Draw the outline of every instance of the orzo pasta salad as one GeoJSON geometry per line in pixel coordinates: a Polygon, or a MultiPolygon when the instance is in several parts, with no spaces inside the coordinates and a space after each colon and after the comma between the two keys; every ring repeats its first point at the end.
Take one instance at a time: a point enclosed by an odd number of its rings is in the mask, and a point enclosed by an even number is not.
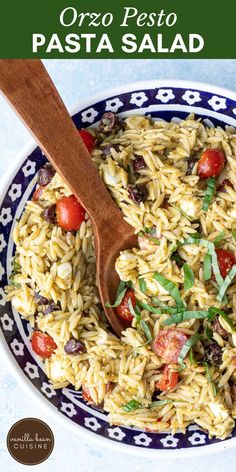
{"type": "Polygon", "coordinates": [[[32,349],[44,360],[46,372],[55,389],[71,384],[77,389],[81,388],[86,402],[108,412],[110,424],[133,426],[149,431],[184,431],[188,425],[195,422],[212,436],[223,439],[229,436],[235,424],[236,412],[236,176],[236,132],[234,128],[209,128],[191,115],[184,121],[178,122],[153,121],[150,117],[131,115],[123,120],[109,111],[104,114],[97,129],[79,131],[111,195],[138,236],[138,247],[122,252],[115,263],[120,279],[116,300],[106,300],[113,306],[117,316],[126,319],[128,326],[120,339],[113,334],[107,323],[100,303],[95,274],[96,264],[91,223],[87,215],[58,174],[47,164],[39,171],[36,190],[15,227],[13,235],[16,248],[7,295],[13,306],[33,326],[32,349]]]}

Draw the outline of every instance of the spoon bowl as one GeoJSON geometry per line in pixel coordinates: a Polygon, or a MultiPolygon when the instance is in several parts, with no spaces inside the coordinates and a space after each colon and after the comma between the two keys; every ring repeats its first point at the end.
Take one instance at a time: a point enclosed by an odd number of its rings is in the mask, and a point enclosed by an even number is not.
{"type": "Polygon", "coordinates": [[[97,170],[62,100],[45,68],[40,60],[0,59],[0,90],[28,128],[53,166],[62,176],[71,190],[89,214],[93,224],[95,239],[95,246],[97,261],[97,276],[100,295],[104,310],[109,322],[116,334],[120,337],[121,331],[127,327],[126,322],[117,317],[114,309],[106,307],[106,302],[114,302],[119,280],[118,276],[115,270],[115,261],[121,251],[137,245],[137,238],[132,227],[126,223],[120,210],[113,200],[101,179],[97,170]]]}

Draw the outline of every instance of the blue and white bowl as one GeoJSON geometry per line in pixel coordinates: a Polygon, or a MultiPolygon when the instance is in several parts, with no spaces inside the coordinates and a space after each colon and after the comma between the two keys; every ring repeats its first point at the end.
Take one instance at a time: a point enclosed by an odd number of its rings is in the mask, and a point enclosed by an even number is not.
{"type": "MultiPolygon", "coordinates": [[[[12,240],[12,231],[15,219],[19,217],[27,200],[33,192],[36,182],[35,175],[45,161],[45,157],[35,143],[24,149],[14,163],[13,169],[5,175],[1,186],[0,209],[0,298],[1,342],[2,351],[20,382],[31,393],[59,420],[68,425],[74,432],[81,433],[101,444],[125,451],[148,456],[153,455],[185,456],[212,452],[236,445],[236,427],[231,437],[223,441],[212,439],[196,425],[189,426],[185,434],[177,433],[173,436],[169,433],[150,433],[133,428],[109,426],[106,415],[85,404],[80,393],[69,387],[58,391],[53,390],[45,374],[43,364],[33,352],[30,344],[31,329],[28,322],[22,319],[9,303],[5,302],[3,287],[7,284],[14,247],[12,240]]],[[[227,90],[196,82],[178,81],[159,81],[134,83],[117,88],[87,101],[73,115],[73,119],[78,129],[96,125],[105,111],[111,111],[124,116],[138,113],[151,115],[156,119],[180,121],[193,111],[208,126],[225,126],[226,124],[236,126],[236,94],[227,90]]]]}

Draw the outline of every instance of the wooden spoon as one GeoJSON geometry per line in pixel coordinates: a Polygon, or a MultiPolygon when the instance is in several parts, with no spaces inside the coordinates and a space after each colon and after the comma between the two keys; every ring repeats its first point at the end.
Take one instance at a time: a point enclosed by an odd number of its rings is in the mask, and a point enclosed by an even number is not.
{"type": "Polygon", "coordinates": [[[105,306],[106,301],[114,302],[119,280],[118,276],[115,270],[115,261],[121,251],[137,245],[137,238],[132,227],[126,223],[121,212],[112,199],[101,179],[97,170],[73,122],[49,75],[40,60],[0,59],[0,89],[28,128],[53,166],[61,175],[90,216],[93,224],[97,262],[97,276],[100,295],[104,310],[111,326],[118,336],[127,326],[126,322],[116,316],[114,310],[105,306]]]}

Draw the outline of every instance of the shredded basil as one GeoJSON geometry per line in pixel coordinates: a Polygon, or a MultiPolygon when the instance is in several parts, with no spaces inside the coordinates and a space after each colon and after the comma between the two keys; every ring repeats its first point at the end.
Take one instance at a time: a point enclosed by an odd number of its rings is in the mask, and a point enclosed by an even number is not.
{"type": "Polygon", "coordinates": [[[176,285],[171,281],[165,278],[164,276],[157,272],[155,272],[154,275],[155,280],[169,293],[179,306],[183,306],[183,300],[182,300],[180,292],[176,285]]]}
{"type": "Polygon", "coordinates": [[[127,404],[123,405],[123,410],[126,412],[131,412],[141,408],[153,408],[160,407],[172,402],[174,400],[170,399],[166,399],[154,401],[150,403],[150,404],[146,406],[137,400],[134,399],[130,401],[127,404]]]}
{"type": "Polygon", "coordinates": [[[158,245],[160,245],[160,240],[153,236],[156,232],[155,228],[152,228],[144,227],[144,229],[138,232],[139,236],[144,237],[147,235],[149,235],[149,237],[148,239],[152,242],[153,242],[158,245]]]}
{"type": "Polygon", "coordinates": [[[232,236],[236,242],[236,229],[232,229],[232,236]]]}
{"type": "Polygon", "coordinates": [[[140,290],[144,293],[146,293],[147,287],[147,285],[145,279],[140,277],[139,280],[139,286],[140,290]]]}
{"type": "Polygon", "coordinates": [[[146,336],[147,340],[147,343],[150,343],[152,340],[152,336],[149,328],[145,320],[141,320],[140,322],[140,326],[144,332],[146,336]]]}
{"type": "Polygon", "coordinates": [[[208,252],[211,256],[212,263],[212,267],[218,286],[221,285],[224,279],[222,277],[219,269],[217,257],[213,243],[201,238],[193,238],[192,236],[184,240],[183,245],[196,244],[198,244],[202,246],[207,248],[208,252]]]}
{"type": "Polygon", "coordinates": [[[106,307],[118,307],[121,303],[124,297],[128,287],[127,288],[127,284],[123,281],[120,281],[117,291],[115,302],[114,304],[109,304],[111,303],[107,302],[105,304],[106,307]]]}
{"type": "Polygon", "coordinates": [[[212,340],[213,335],[213,331],[210,328],[208,323],[207,323],[204,330],[204,335],[208,340],[212,340]]]}
{"type": "Polygon", "coordinates": [[[214,194],[216,183],[216,179],[214,178],[210,178],[207,182],[207,187],[205,195],[203,202],[202,209],[203,211],[207,211],[212,200],[214,194]]]}
{"type": "Polygon", "coordinates": [[[187,220],[192,221],[192,218],[185,212],[179,207],[176,205],[172,203],[171,206],[177,210],[183,215],[181,216],[184,216],[187,220]]]}
{"type": "Polygon", "coordinates": [[[191,289],[191,288],[194,284],[194,282],[195,280],[193,271],[190,266],[186,263],[183,265],[184,277],[184,290],[185,292],[191,289]]]}
{"type": "Polygon", "coordinates": [[[218,315],[222,317],[227,323],[231,329],[235,332],[236,332],[236,327],[226,313],[222,310],[216,307],[210,307],[208,311],[209,311],[209,318],[211,322],[214,319],[215,315],[218,315]]]}
{"type": "Polygon", "coordinates": [[[210,374],[209,366],[207,362],[204,362],[204,364],[206,371],[206,376],[208,381],[212,386],[213,391],[213,395],[216,396],[217,394],[217,389],[212,379],[211,372],[210,374]]]}
{"type": "Polygon", "coordinates": [[[141,307],[142,308],[146,310],[151,312],[152,313],[158,314],[162,314],[162,311],[158,308],[156,308],[152,306],[151,305],[141,301],[138,302],[138,303],[141,307]]]}
{"type": "Polygon", "coordinates": [[[174,400],[170,399],[163,399],[165,400],[161,400],[153,401],[149,406],[149,408],[153,408],[162,406],[172,402],[174,400]]]}
{"type": "Polygon", "coordinates": [[[124,405],[123,406],[123,410],[126,412],[130,412],[143,407],[141,403],[139,401],[135,400],[132,400],[130,401],[124,405]]]}
{"type": "Polygon", "coordinates": [[[152,340],[152,336],[146,321],[141,319],[141,313],[138,304],[141,304],[139,301],[134,308],[130,299],[128,301],[128,306],[131,313],[136,319],[139,326],[145,334],[147,339],[147,343],[150,343],[152,340]]]}
{"type": "Polygon", "coordinates": [[[184,311],[175,314],[171,317],[165,320],[162,324],[168,326],[172,324],[174,324],[181,323],[181,322],[193,319],[204,319],[208,318],[209,314],[209,312],[207,311],[184,311]]]}
{"type": "Polygon", "coordinates": [[[132,314],[135,319],[136,317],[137,322],[139,323],[141,318],[139,309],[137,305],[136,304],[135,309],[133,306],[130,297],[128,300],[128,305],[130,313],[132,314]]]}
{"type": "Polygon", "coordinates": [[[218,244],[224,239],[225,235],[225,231],[223,231],[225,230],[221,231],[218,235],[214,240],[215,241],[213,241],[216,246],[218,244]]]}
{"type": "Polygon", "coordinates": [[[203,275],[204,281],[209,281],[207,280],[211,279],[212,272],[211,263],[212,265],[211,259],[211,255],[208,253],[207,253],[204,258],[203,269],[203,275]]]}
{"type": "Polygon", "coordinates": [[[219,287],[219,292],[217,298],[218,301],[222,301],[225,295],[227,289],[233,280],[236,274],[236,264],[235,264],[230,271],[226,276],[223,281],[223,282],[219,287]]]}
{"type": "Polygon", "coordinates": [[[9,279],[11,282],[11,284],[17,288],[20,288],[21,286],[22,285],[14,280],[14,279],[15,278],[10,276],[9,279]]]}
{"type": "Polygon", "coordinates": [[[185,368],[186,366],[184,362],[183,362],[189,351],[197,342],[200,338],[200,337],[199,333],[195,333],[194,335],[189,338],[183,346],[179,355],[178,360],[179,365],[180,363],[181,368],[185,368]]]}
{"type": "Polygon", "coordinates": [[[189,352],[189,359],[192,365],[193,364],[199,364],[199,361],[196,360],[192,347],[189,352]]]}

